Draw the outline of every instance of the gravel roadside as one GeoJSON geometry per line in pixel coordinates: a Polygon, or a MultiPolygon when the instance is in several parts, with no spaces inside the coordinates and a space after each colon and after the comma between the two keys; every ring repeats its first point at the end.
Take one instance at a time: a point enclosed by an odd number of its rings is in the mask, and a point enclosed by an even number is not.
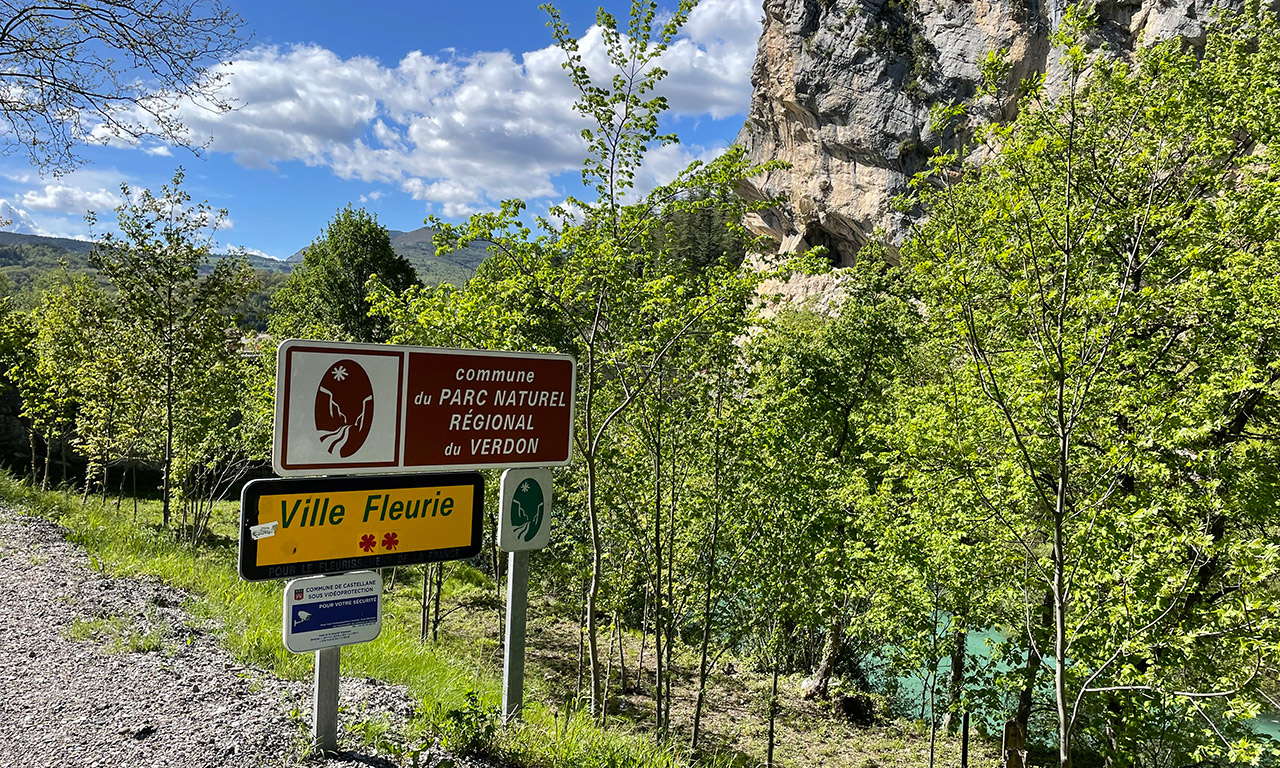
{"type": "MultiPolygon", "coordinates": [[[[111,578],[96,571],[83,551],[66,541],[58,524],[0,508],[0,766],[28,768],[93,768],[326,765],[335,767],[376,766],[396,768],[402,764],[375,754],[352,733],[361,720],[385,720],[394,736],[415,706],[402,688],[362,678],[343,678],[340,691],[342,747],[349,750],[325,761],[305,760],[311,708],[310,681],[283,681],[260,669],[239,665],[183,608],[187,596],[159,581],[111,578]]],[[[419,756],[421,766],[468,764],[433,749],[419,756]]]]}

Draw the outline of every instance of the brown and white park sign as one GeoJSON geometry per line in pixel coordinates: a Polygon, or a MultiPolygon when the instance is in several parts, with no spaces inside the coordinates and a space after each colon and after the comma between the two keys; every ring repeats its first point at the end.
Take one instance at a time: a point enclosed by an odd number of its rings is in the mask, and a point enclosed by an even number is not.
{"type": "Polygon", "coordinates": [[[562,355],[290,340],[279,347],[276,386],[276,408],[272,458],[274,471],[281,476],[358,474],[495,467],[541,467],[566,465],[571,460],[575,365],[572,357],[562,355]]]}

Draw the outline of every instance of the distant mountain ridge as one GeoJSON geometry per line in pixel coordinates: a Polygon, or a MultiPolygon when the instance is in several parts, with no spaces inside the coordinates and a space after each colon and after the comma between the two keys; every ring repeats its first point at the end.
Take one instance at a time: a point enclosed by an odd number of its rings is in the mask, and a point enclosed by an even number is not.
{"type": "Polygon", "coordinates": [[[66,250],[71,252],[88,254],[94,245],[91,241],[78,240],[66,238],[49,237],[37,235],[12,232],[0,231],[0,244],[12,244],[43,245],[66,250]]]}
{"type": "MultiPolygon", "coordinates": [[[[73,270],[90,269],[88,258],[95,244],[91,241],[0,231],[0,246],[12,245],[41,246],[45,248],[64,251],[75,256],[67,258],[67,267],[73,270]]],[[[254,254],[244,254],[251,267],[273,272],[288,272],[291,267],[276,259],[254,254]]],[[[24,266],[16,262],[17,257],[11,255],[7,257],[0,256],[0,266],[24,266]]],[[[213,261],[224,257],[228,254],[212,254],[213,261]]]]}
{"type": "MultiPolygon", "coordinates": [[[[36,272],[54,268],[60,260],[72,271],[95,272],[87,260],[94,244],[88,241],[0,231],[0,273],[9,277],[12,285],[19,287],[30,282],[36,272]],[[33,255],[33,251],[40,251],[38,258],[33,255]]],[[[469,280],[487,255],[487,246],[477,244],[437,257],[431,241],[435,231],[428,226],[411,231],[388,230],[392,246],[396,253],[409,261],[425,284],[448,282],[459,286],[469,280]]],[[[252,268],[275,273],[287,273],[302,260],[305,247],[284,261],[260,255],[246,254],[246,258],[252,268]]],[[[225,258],[228,254],[213,254],[213,260],[225,258]]]]}

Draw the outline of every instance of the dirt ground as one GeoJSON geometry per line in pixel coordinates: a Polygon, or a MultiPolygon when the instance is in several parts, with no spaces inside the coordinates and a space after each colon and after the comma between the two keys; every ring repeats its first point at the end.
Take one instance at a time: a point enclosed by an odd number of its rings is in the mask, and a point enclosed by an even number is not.
{"type": "MultiPolygon", "coordinates": [[[[775,764],[795,768],[901,768],[930,766],[930,734],[925,723],[901,718],[869,725],[857,725],[834,713],[831,700],[807,700],[800,694],[802,675],[790,675],[779,678],[780,705],[775,731],[775,764]]],[[[716,748],[736,755],[741,766],[764,765],[767,749],[770,676],[727,654],[720,658],[708,681],[702,717],[701,748],[716,748]]],[[[573,705],[574,694],[589,684],[584,678],[579,686],[579,628],[576,622],[557,619],[550,606],[534,602],[529,609],[526,665],[527,693],[558,709],[573,705]]],[[[609,716],[644,729],[653,728],[655,674],[652,637],[645,639],[643,672],[636,674],[641,642],[639,634],[624,633],[627,681],[625,694],[619,686],[618,649],[607,636],[608,625],[601,621],[600,657],[611,651],[614,662],[601,673],[610,677],[609,716]]],[[[445,617],[441,632],[469,638],[480,656],[500,667],[502,651],[497,642],[501,610],[498,596],[491,595],[445,617]]],[[[677,742],[689,743],[697,691],[697,649],[681,648],[674,661],[671,732],[677,742]]],[[[968,765],[974,768],[993,768],[999,765],[998,744],[973,733],[970,740],[968,765]]],[[[950,768],[961,766],[960,737],[937,733],[932,766],[950,768]]]]}

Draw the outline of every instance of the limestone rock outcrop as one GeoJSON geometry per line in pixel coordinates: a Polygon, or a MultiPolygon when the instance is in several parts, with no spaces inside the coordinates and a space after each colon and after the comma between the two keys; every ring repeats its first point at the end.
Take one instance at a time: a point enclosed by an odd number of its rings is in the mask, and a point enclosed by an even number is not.
{"type": "MultiPolygon", "coordinates": [[[[764,25],[753,72],[753,95],[748,118],[737,139],[755,161],[784,160],[791,166],[756,177],[741,193],[762,199],[780,197],[782,204],[747,221],[750,229],[773,238],[781,252],[823,245],[836,265],[851,265],[860,247],[879,230],[892,246],[900,245],[911,223],[910,215],[895,211],[891,201],[906,190],[907,180],[923,168],[940,139],[929,131],[931,106],[974,97],[981,79],[980,66],[989,52],[1006,50],[1010,85],[1033,73],[1043,73],[1049,94],[1061,89],[1067,74],[1048,38],[1063,18],[1064,0],[764,0],[764,25]]],[[[1200,42],[1216,6],[1239,7],[1238,0],[1099,0],[1091,42],[1113,55],[1125,55],[1137,45],[1175,36],[1200,42]]],[[[984,119],[1009,120],[1017,106],[1013,100],[986,98],[984,119]]]]}

